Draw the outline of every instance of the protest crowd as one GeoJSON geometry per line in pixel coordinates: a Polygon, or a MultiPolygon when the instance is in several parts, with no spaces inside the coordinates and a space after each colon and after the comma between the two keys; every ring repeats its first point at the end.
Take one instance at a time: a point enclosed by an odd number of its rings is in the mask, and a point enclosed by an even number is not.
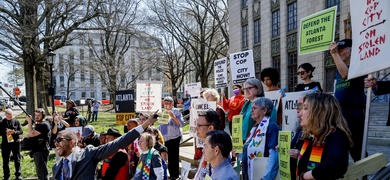
{"type": "MultiPolygon", "coordinates": [[[[199,140],[203,142],[203,146],[198,148],[194,158],[199,159],[200,163],[194,178],[195,180],[211,179],[236,180],[241,178],[247,180],[261,179],[268,180],[278,179],[280,171],[279,154],[283,149],[278,141],[280,131],[285,130],[282,117],[284,92],[278,85],[280,76],[277,70],[272,68],[264,68],[260,79],[250,78],[241,84],[234,84],[232,88],[233,96],[229,97],[213,88],[204,88],[198,97],[187,96],[183,103],[185,107],[182,111],[176,107],[176,98],[167,97],[163,98],[163,105],[169,116],[166,124],[160,124],[157,128],[153,125],[159,119],[158,112],[150,114],[140,112],[136,119],[129,119],[124,125],[123,134],[119,129],[111,128],[104,132],[95,132],[93,125],[87,125],[88,121],[80,115],[74,101],[67,100],[67,111],[63,114],[54,111],[49,118],[43,109],[36,109],[34,116],[27,116],[28,139],[31,149],[30,155],[34,161],[37,178],[41,180],[52,178],[62,180],[72,179],[133,180],[155,179],[160,180],[182,178],[179,168],[179,155],[180,145],[183,135],[182,128],[187,120],[183,116],[196,113],[195,133],[199,140]],[[207,108],[199,111],[191,106],[192,101],[199,103],[212,104],[214,108],[207,108]],[[47,167],[50,149],[55,151],[56,161],[53,167],[47,167]],[[273,101],[266,93],[276,93],[279,101],[273,101]],[[224,132],[226,118],[229,130],[224,132]],[[82,127],[72,132],[71,127],[82,127]],[[48,168],[52,168],[50,175],[48,168]]],[[[289,175],[290,179],[340,179],[347,171],[350,155],[355,162],[361,159],[365,111],[365,99],[364,88],[372,87],[375,93],[381,94],[388,93],[388,85],[373,78],[360,77],[347,81],[351,53],[352,39],[345,39],[330,44],[329,49],[337,67],[336,78],[336,87],[334,95],[323,92],[320,83],[311,80],[315,67],[306,62],[299,66],[297,75],[303,82],[295,88],[297,92],[302,92],[291,109],[296,110],[297,124],[291,131],[289,152],[290,160],[289,175]]],[[[12,116],[12,110],[6,109],[4,119],[0,122],[1,144],[4,178],[8,180],[13,172],[17,179],[21,179],[20,159],[22,126],[20,122],[12,116]],[[14,160],[15,172],[9,171],[9,160],[14,160]]],[[[97,121],[99,104],[95,101],[89,103],[93,109],[92,121],[97,121]]]]}

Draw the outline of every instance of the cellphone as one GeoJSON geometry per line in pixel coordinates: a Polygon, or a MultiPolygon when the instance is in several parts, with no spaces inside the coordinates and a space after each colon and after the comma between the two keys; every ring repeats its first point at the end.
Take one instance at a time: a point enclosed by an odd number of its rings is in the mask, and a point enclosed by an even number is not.
{"type": "Polygon", "coordinates": [[[157,119],[159,117],[158,114],[155,114],[154,117],[154,119],[157,119]]]}

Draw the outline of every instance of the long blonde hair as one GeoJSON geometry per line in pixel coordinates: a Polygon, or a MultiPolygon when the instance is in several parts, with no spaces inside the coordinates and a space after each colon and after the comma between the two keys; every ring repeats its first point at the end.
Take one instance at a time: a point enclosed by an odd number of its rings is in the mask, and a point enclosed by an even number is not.
{"type": "Polygon", "coordinates": [[[353,142],[351,137],[351,133],[347,125],[347,123],[343,116],[341,112],[341,108],[336,98],[329,94],[317,92],[318,93],[314,93],[306,95],[303,100],[309,110],[308,121],[308,127],[303,128],[303,133],[302,138],[306,138],[310,136],[310,134],[314,135],[314,140],[320,143],[325,142],[327,136],[334,131],[338,129],[345,133],[348,138],[351,147],[353,146],[353,142]]]}

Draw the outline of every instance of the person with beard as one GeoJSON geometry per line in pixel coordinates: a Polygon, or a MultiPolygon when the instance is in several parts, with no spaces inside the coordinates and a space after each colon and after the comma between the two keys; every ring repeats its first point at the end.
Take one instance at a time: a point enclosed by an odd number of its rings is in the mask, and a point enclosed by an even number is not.
{"type": "Polygon", "coordinates": [[[33,157],[35,166],[36,168],[37,175],[39,180],[48,180],[48,171],[47,164],[49,157],[49,143],[51,132],[49,123],[47,123],[44,119],[46,115],[45,111],[43,109],[39,108],[40,109],[35,110],[35,115],[34,113],[36,123],[34,128],[33,129],[32,118],[31,116],[27,116],[26,119],[28,122],[28,135],[32,144],[33,144],[31,153],[33,157]]]}
{"type": "Polygon", "coordinates": [[[65,113],[63,119],[71,126],[69,127],[74,127],[75,123],[74,124],[75,119],[79,114],[79,112],[74,101],[72,100],[68,100],[66,101],[67,109],[65,113]]]}
{"type": "Polygon", "coordinates": [[[156,111],[145,123],[141,125],[130,131],[114,141],[108,143],[104,145],[98,147],[88,146],[82,151],[77,151],[76,148],[77,138],[76,140],[76,135],[73,131],[66,130],[59,132],[55,141],[56,148],[59,155],[63,157],[53,165],[52,170],[54,179],[78,179],[91,180],[95,179],[95,172],[98,162],[106,158],[115,153],[120,149],[126,147],[139,137],[142,132],[150,125],[158,120],[153,118],[156,111]]]}

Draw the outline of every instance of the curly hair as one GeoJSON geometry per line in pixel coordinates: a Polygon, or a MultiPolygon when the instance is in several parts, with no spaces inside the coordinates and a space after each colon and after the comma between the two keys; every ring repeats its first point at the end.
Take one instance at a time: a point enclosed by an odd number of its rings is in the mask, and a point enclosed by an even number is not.
{"type": "Polygon", "coordinates": [[[272,85],[277,86],[279,82],[280,76],[278,70],[274,68],[269,68],[271,67],[267,68],[266,68],[261,71],[261,81],[264,82],[264,78],[267,77],[269,77],[272,82],[272,85]]]}

